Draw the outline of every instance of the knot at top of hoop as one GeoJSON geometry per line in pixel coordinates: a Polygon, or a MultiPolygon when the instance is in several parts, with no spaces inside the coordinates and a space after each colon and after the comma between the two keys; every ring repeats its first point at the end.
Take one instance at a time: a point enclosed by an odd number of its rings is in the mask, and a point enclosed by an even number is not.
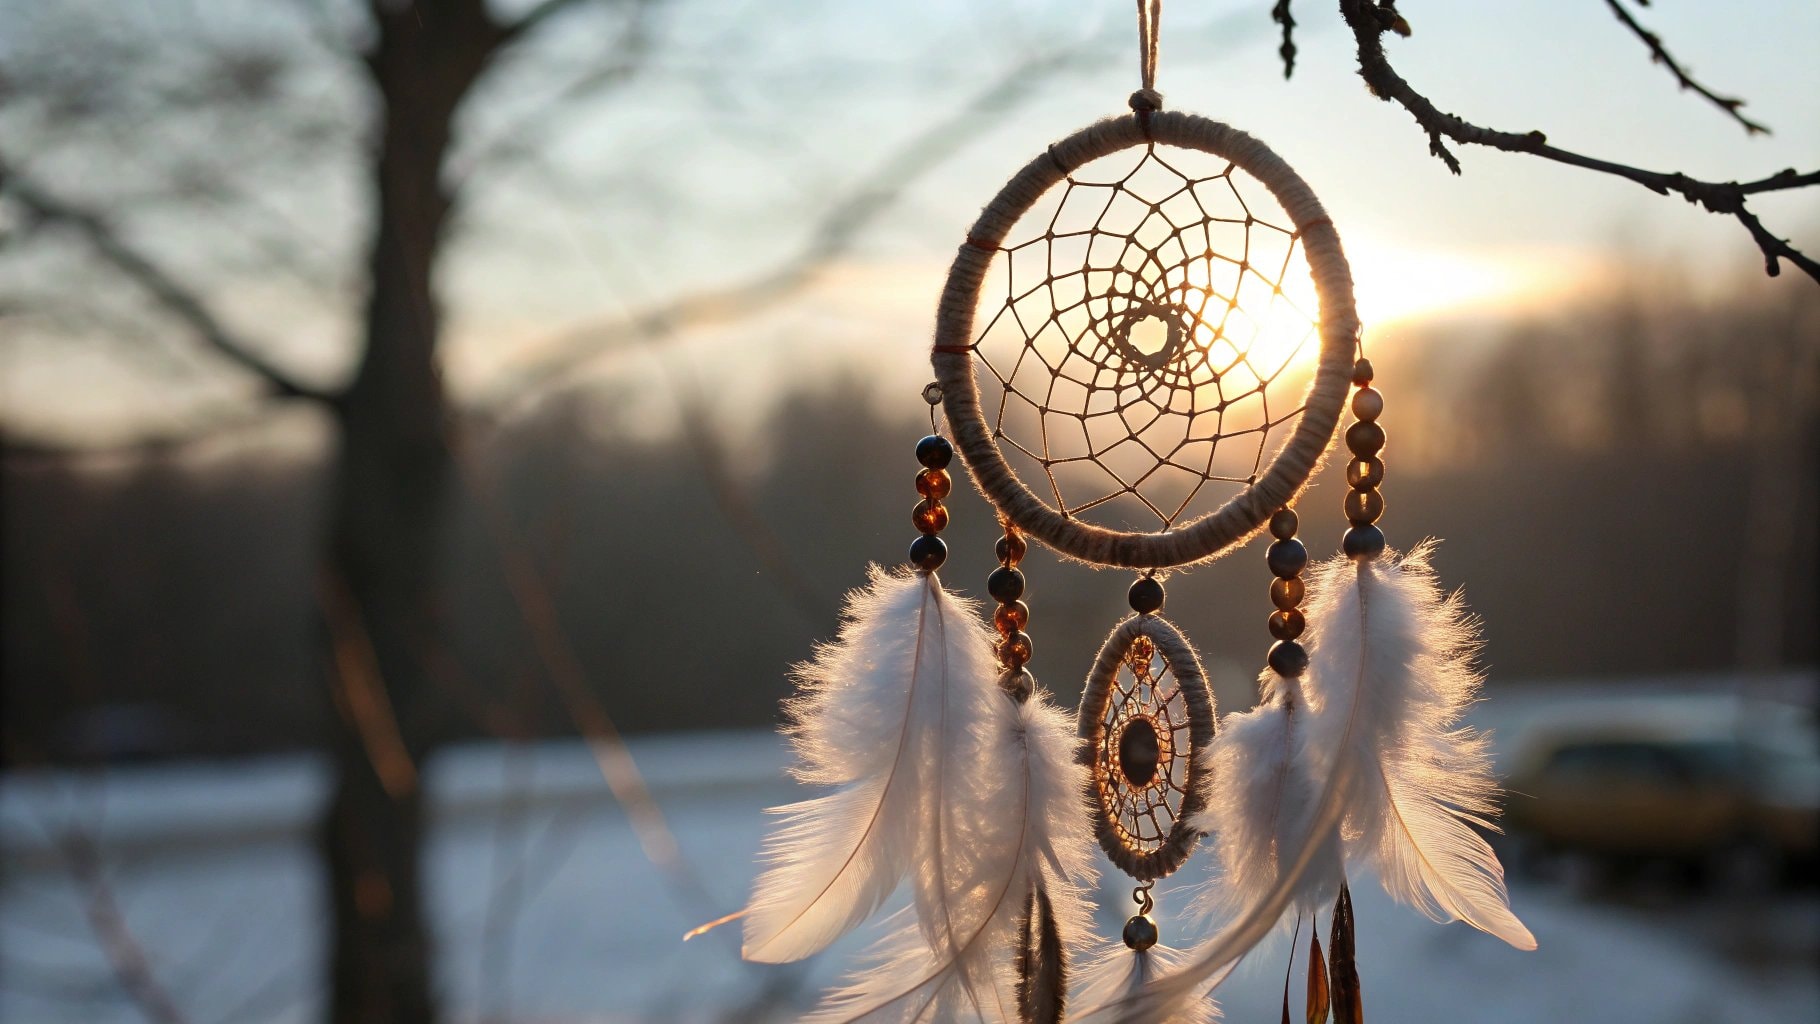
{"type": "Polygon", "coordinates": [[[1148,88],[1142,88],[1131,94],[1128,101],[1130,108],[1135,112],[1141,114],[1147,114],[1162,110],[1163,98],[1161,93],[1154,89],[1148,88]]]}

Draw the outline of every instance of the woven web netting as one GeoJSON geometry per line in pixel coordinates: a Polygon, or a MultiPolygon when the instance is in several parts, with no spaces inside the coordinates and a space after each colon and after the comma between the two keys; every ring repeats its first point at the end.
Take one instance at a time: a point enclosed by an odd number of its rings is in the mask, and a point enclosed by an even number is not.
{"type": "Polygon", "coordinates": [[[1123,845],[1140,856],[1160,851],[1169,838],[1186,796],[1187,753],[1192,741],[1187,704],[1169,664],[1147,637],[1136,637],[1122,660],[1114,689],[1102,715],[1103,731],[1095,774],[1100,802],[1123,845]]]}
{"type": "Polygon", "coordinates": [[[1313,288],[1291,220],[1262,184],[1225,160],[1201,152],[1152,144],[1090,162],[1049,190],[1007,233],[982,286],[975,341],[983,410],[1006,459],[1035,492],[1063,514],[1120,530],[1164,531],[1216,507],[1252,481],[1295,425],[1319,345],[1313,288]]]}

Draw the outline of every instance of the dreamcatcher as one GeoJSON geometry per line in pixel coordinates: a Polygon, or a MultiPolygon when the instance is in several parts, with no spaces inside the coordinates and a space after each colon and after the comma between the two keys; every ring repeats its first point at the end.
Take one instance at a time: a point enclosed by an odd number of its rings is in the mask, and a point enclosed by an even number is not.
{"type": "Polygon", "coordinates": [[[1476,686],[1473,624],[1435,582],[1425,545],[1398,555],[1380,531],[1384,403],[1360,346],[1349,271],[1335,228],[1302,178],[1256,138],[1202,117],[1163,109],[1154,88],[1156,0],[1139,3],[1144,79],[1127,115],[1098,122],[1050,146],[1012,177],[967,232],[940,298],[932,357],[931,434],[918,442],[910,567],[882,571],[849,597],[839,637],[799,670],[792,731],[802,781],[834,787],[830,794],[782,808],[744,924],[747,959],[788,962],[816,953],[875,913],[907,877],[911,898],[862,968],[817,1008],[811,1021],[1209,1021],[1212,986],[1285,916],[1332,915],[1327,950],[1310,945],[1309,1017],[1361,1019],[1347,874],[1369,867],[1392,894],[1440,920],[1459,919],[1526,949],[1534,940],[1507,908],[1500,865],[1479,833],[1495,794],[1481,739],[1456,725],[1476,686]],[[1164,571],[1209,561],[1267,529],[1271,637],[1258,707],[1217,724],[1210,687],[1192,644],[1164,615],[1164,571]],[[1072,724],[1035,681],[1023,560],[1031,537],[1069,559],[1137,571],[1127,595],[1132,614],[1114,627],[1092,668],[1072,724]],[[1001,516],[989,618],[939,582],[955,453],[1001,516]],[[1210,834],[1223,926],[1187,952],[1160,945],[1151,885],[1180,868],[1210,834]],[[1341,553],[1311,570],[1293,504],[1351,404],[1341,553]],[[1089,957],[1094,838],[1113,866],[1132,877],[1135,909],[1120,938],[1089,957]]]}

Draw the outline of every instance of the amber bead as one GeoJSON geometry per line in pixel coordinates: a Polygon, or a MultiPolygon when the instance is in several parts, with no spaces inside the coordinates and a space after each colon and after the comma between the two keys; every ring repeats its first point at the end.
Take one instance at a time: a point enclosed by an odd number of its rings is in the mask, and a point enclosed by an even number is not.
{"type": "Polygon", "coordinates": [[[1267,552],[1267,563],[1273,575],[1285,579],[1297,576],[1306,567],[1309,555],[1304,545],[1298,540],[1291,538],[1272,543],[1267,552]]]}
{"type": "Polygon", "coordinates": [[[931,469],[947,469],[949,463],[954,461],[954,446],[948,443],[948,439],[939,434],[931,434],[916,443],[916,460],[931,469]]]}
{"type": "Polygon", "coordinates": [[[1005,660],[1011,664],[1020,666],[1028,662],[1033,654],[1033,641],[1027,633],[1019,631],[1009,635],[1005,638],[1001,649],[1005,660]]]}
{"type": "Polygon", "coordinates": [[[994,626],[1001,634],[1009,635],[1025,628],[1029,620],[1029,608],[1023,601],[1013,601],[1001,605],[994,611],[994,626]]]}
{"type": "Polygon", "coordinates": [[[1384,429],[1375,422],[1359,421],[1351,425],[1346,432],[1346,442],[1349,450],[1356,456],[1363,458],[1375,456],[1385,447],[1386,437],[1384,429]]]}
{"type": "Polygon", "coordinates": [[[926,534],[940,533],[949,523],[949,513],[941,503],[933,499],[924,499],[913,508],[913,524],[919,532],[926,534]]]}
{"type": "Polygon", "coordinates": [[[1384,402],[1381,392],[1369,387],[1362,387],[1355,394],[1351,403],[1352,412],[1361,421],[1375,421],[1383,412],[1384,402]]]}
{"type": "Polygon", "coordinates": [[[1380,528],[1374,525],[1367,524],[1354,526],[1346,531],[1342,540],[1342,548],[1345,554],[1352,557],[1374,558],[1384,551],[1386,544],[1386,540],[1380,528]]]}
{"type": "Polygon", "coordinates": [[[1272,581],[1270,588],[1271,601],[1279,610],[1294,610],[1303,599],[1305,592],[1305,584],[1298,578],[1280,578],[1272,581]]]}
{"type": "Polygon", "coordinates": [[[998,686],[1020,704],[1028,700],[1035,688],[1035,679],[1027,669],[1019,667],[1007,670],[1001,674],[998,680],[998,686]]]}
{"type": "Polygon", "coordinates": [[[946,497],[950,493],[952,485],[950,476],[946,471],[939,469],[925,469],[917,475],[915,484],[917,492],[924,497],[938,500],[946,497]]]}
{"type": "Polygon", "coordinates": [[[1001,604],[1016,601],[1023,596],[1026,584],[1025,578],[1019,569],[1002,566],[991,573],[987,582],[988,593],[1001,604]]]}
{"type": "Polygon", "coordinates": [[[1274,538],[1281,540],[1289,539],[1294,537],[1299,527],[1299,520],[1297,515],[1292,509],[1284,508],[1274,513],[1269,522],[1269,531],[1274,538]]]}
{"type": "Polygon", "coordinates": [[[1306,650],[1295,640],[1281,640],[1271,646],[1267,659],[1270,668],[1279,675],[1286,677],[1298,677],[1304,673],[1308,665],[1309,660],[1306,650]]]}
{"type": "Polygon", "coordinates": [[[1374,379],[1372,366],[1368,359],[1360,358],[1355,363],[1352,374],[1352,384],[1361,387],[1368,386],[1374,379]]]}
{"type": "Polygon", "coordinates": [[[1346,471],[1346,475],[1349,486],[1356,488],[1378,487],[1384,478],[1384,465],[1382,460],[1372,457],[1350,459],[1346,471]]]}
{"type": "Polygon", "coordinates": [[[1384,502],[1379,490],[1367,488],[1351,490],[1343,501],[1346,518],[1354,525],[1366,525],[1374,522],[1383,514],[1384,502]]]}
{"type": "Polygon", "coordinates": [[[910,544],[909,559],[912,564],[925,571],[932,571],[938,568],[944,563],[947,556],[947,547],[944,541],[932,534],[923,534],[910,544]]]}
{"type": "Polygon", "coordinates": [[[1159,610],[1164,605],[1165,593],[1162,584],[1153,577],[1142,577],[1135,581],[1128,590],[1128,601],[1131,608],[1140,614],[1150,614],[1159,610]]]}
{"type": "Polygon", "coordinates": [[[1027,552],[1028,544],[1021,533],[1008,533],[1000,538],[996,545],[996,556],[1002,564],[1013,566],[1017,565],[1027,552]]]}
{"type": "Polygon", "coordinates": [[[1280,640],[1296,640],[1305,629],[1305,619],[1303,613],[1295,609],[1274,611],[1269,618],[1269,629],[1273,638],[1280,640]]]}
{"type": "Polygon", "coordinates": [[[1123,932],[1123,940],[1128,947],[1136,952],[1149,949],[1157,944],[1159,935],[1155,922],[1147,916],[1137,915],[1127,920],[1123,932]]]}

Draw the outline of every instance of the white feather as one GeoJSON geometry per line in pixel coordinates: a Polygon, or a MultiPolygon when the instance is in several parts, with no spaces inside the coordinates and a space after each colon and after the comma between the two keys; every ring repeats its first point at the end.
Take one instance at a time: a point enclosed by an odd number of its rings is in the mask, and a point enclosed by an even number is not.
{"type": "Polygon", "coordinates": [[[936,824],[932,816],[961,766],[977,764],[984,724],[1001,717],[1005,701],[993,685],[995,670],[989,638],[972,605],[947,593],[933,574],[888,573],[874,566],[867,586],[848,595],[840,636],[795,671],[801,693],[790,703],[798,777],[806,783],[841,787],[836,792],[773,810],[784,818],[766,839],[762,855],[769,866],[759,879],[745,914],[743,957],[774,963],[796,960],[820,951],[873,913],[901,881],[918,846],[936,824]]]}
{"type": "Polygon", "coordinates": [[[1094,877],[1083,770],[1074,760],[1075,740],[1069,719],[1037,693],[1021,706],[994,689],[1000,713],[979,723],[983,744],[975,759],[951,762],[933,792],[940,800],[930,826],[917,835],[912,920],[897,919],[897,928],[868,953],[868,965],[830,995],[806,1021],[815,1024],[860,1021],[1017,1021],[1017,997],[1012,954],[1027,896],[1036,883],[1046,885],[1063,936],[1083,934],[1087,912],[1080,888],[1094,877]]]}
{"type": "Polygon", "coordinates": [[[1510,911],[1500,863],[1476,827],[1490,827],[1487,817],[1495,808],[1497,786],[1489,768],[1484,737],[1457,725],[1481,680],[1470,664],[1478,644],[1476,625],[1466,613],[1460,596],[1443,594],[1427,561],[1433,544],[1424,544],[1399,559],[1391,552],[1374,560],[1333,559],[1316,568],[1310,585],[1315,597],[1309,608],[1310,666],[1302,687],[1309,710],[1305,745],[1316,771],[1345,782],[1345,842],[1347,862],[1372,866],[1391,895],[1438,920],[1460,919],[1521,949],[1535,949],[1534,937],[1510,911]]]}
{"type": "MultiPolygon", "coordinates": [[[[1264,700],[1249,712],[1226,715],[1213,741],[1202,811],[1191,824],[1212,836],[1214,853],[1219,869],[1210,909],[1231,916],[1252,904],[1275,885],[1283,866],[1295,857],[1309,833],[1321,788],[1307,770],[1306,752],[1302,748],[1305,714],[1296,680],[1266,671],[1261,681],[1265,689],[1264,700]]],[[[1333,896],[1341,878],[1338,841],[1323,842],[1314,859],[1294,882],[1290,898],[1298,909],[1310,911],[1333,896]]]]}
{"type": "MultiPolygon", "coordinates": [[[[1141,951],[1133,951],[1121,945],[1107,949],[1084,968],[1078,994],[1071,997],[1070,1005],[1080,1009],[1070,1011],[1066,1018],[1068,1024],[1111,1024],[1134,997],[1163,974],[1182,969],[1186,955],[1181,951],[1160,945],[1141,951]]],[[[1208,985],[1165,1017],[1151,1018],[1158,1024],[1211,1024],[1220,1017],[1218,1008],[1208,992],[1219,979],[1208,985]]]]}

